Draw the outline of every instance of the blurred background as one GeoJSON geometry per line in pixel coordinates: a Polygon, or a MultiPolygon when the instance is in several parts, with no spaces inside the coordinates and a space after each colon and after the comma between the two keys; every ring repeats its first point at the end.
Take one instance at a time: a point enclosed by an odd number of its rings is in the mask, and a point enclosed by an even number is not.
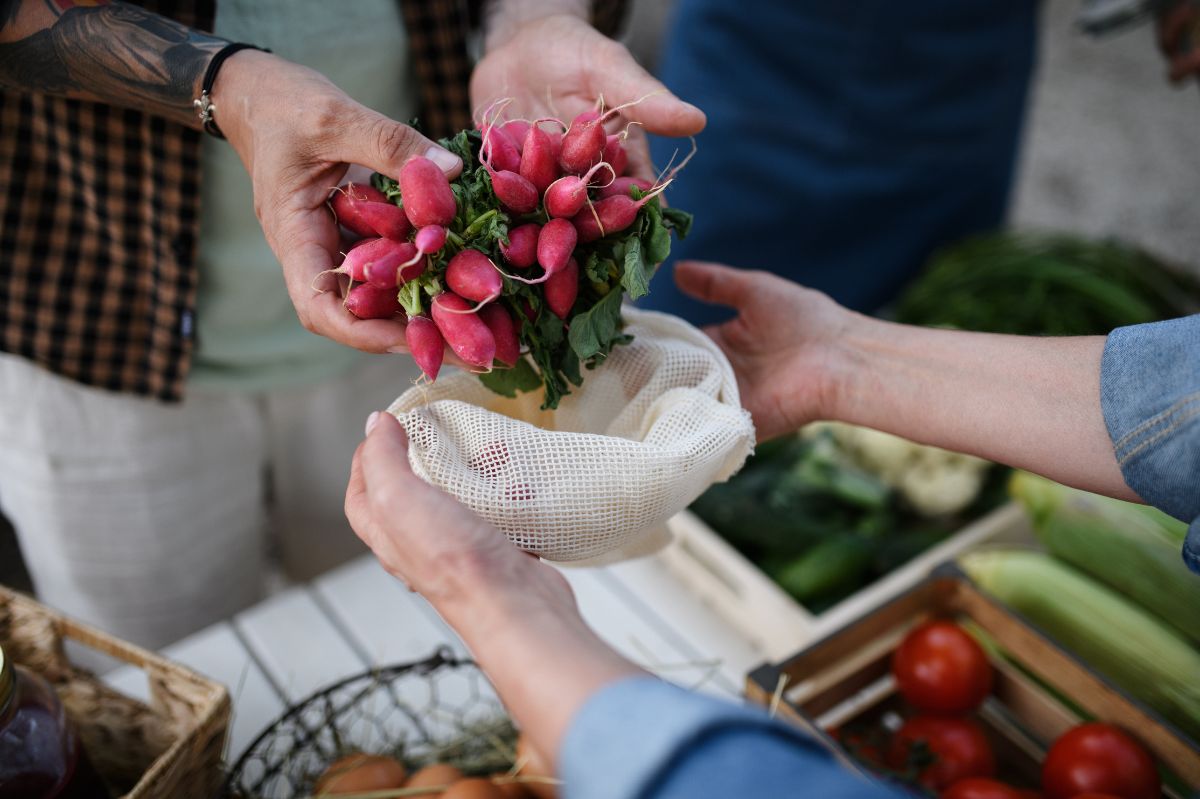
{"type": "MultiPolygon", "coordinates": [[[[1136,245],[1195,274],[1200,274],[1200,225],[1195,224],[1195,196],[1200,185],[1200,95],[1195,82],[1176,89],[1165,82],[1165,65],[1154,43],[1154,30],[1148,25],[1098,40],[1083,35],[1074,24],[1081,0],[1046,0],[1041,7],[1037,59],[1010,210],[1010,222],[1015,228],[1072,232],[1095,237],[1115,237],[1136,245]]],[[[650,69],[654,69],[675,4],[672,0],[635,0],[625,42],[650,69]]],[[[12,534],[0,517],[0,582],[23,588],[29,587],[12,534]]]]}

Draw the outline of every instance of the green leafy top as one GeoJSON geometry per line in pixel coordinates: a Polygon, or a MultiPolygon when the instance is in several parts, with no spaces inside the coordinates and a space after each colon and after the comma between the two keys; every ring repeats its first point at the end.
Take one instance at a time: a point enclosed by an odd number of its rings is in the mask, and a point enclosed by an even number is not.
{"type": "MultiPolygon", "coordinates": [[[[578,244],[573,254],[581,269],[578,295],[565,324],[546,305],[541,288],[504,278],[500,302],[518,323],[518,334],[526,353],[511,370],[497,363],[492,371],[479,375],[483,384],[500,394],[512,397],[519,393],[544,389],[543,408],[555,408],[571,387],[582,385],[581,367],[593,368],[604,361],[614,347],[632,340],[623,331],[621,304],[624,292],[634,300],[649,293],[649,283],[657,268],[669,255],[671,230],[682,238],[691,230],[691,215],[674,208],[663,208],[656,197],[643,204],[633,225],[593,242],[578,244]]],[[[399,300],[409,316],[427,314],[431,298],[442,291],[448,260],[464,248],[478,249],[498,264],[503,264],[499,245],[507,244],[509,227],[533,221],[543,225],[549,219],[542,208],[525,215],[513,215],[503,208],[492,189],[490,176],[478,159],[481,137],[479,131],[464,131],[439,143],[463,159],[463,173],[451,185],[459,211],[449,228],[445,247],[430,258],[430,265],[421,276],[400,287],[399,300]]],[[[398,205],[403,205],[398,182],[380,174],[373,175],[372,184],[398,205]]],[[[636,187],[632,189],[635,200],[642,196],[636,187]]],[[[537,266],[531,277],[539,276],[537,266]]]]}

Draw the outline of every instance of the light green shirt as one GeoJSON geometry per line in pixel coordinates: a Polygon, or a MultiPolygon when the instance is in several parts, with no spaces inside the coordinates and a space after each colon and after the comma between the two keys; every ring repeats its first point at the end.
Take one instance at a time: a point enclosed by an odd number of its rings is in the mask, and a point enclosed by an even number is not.
{"type": "MultiPolygon", "coordinates": [[[[207,137],[202,154],[203,177],[195,351],[189,380],[194,386],[259,391],[318,381],[350,368],[364,354],[302,329],[287,293],[280,266],[266,242],[254,212],[251,181],[234,150],[226,142],[207,137]]],[[[215,33],[226,39],[268,47],[276,54],[319,71],[357,101],[398,121],[407,122],[416,110],[415,93],[406,40],[397,0],[356,0],[336,3],[319,0],[218,0],[215,33]]],[[[297,99],[296,115],[304,114],[303,98],[297,99]]]]}

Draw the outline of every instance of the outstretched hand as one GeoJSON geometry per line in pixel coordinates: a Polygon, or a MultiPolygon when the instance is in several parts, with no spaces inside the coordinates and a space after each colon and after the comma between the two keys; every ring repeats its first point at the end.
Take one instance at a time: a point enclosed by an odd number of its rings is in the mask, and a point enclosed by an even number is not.
{"type": "MultiPolygon", "coordinates": [[[[412,129],[358,104],[319,73],[267,53],[247,50],[233,55],[220,71],[213,94],[220,125],[252,178],[256,212],[267,240],[283,268],[287,288],[298,317],[306,329],[364,351],[380,353],[404,348],[404,324],[389,320],[361,320],[347,312],[337,291],[315,292],[314,280],[334,267],[340,244],[338,228],[325,204],[332,188],[340,183],[352,163],[395,177],[408,157],[420,154],[433,160],[451,177],[461,172],[461,160],[412,129]]],[[[333,288],[334,277],[325,275],[326,288],[333,288]]]]}
{"type": "Polygon", "coordinates": [[[653,181],[655,174],[646,143],[645,132],[674,137],[692,136],[704,129],[705,115],[697,108],[677,98],[636,62],[625,46],[602,35],[580,17],[564,13],[537,18],[520,25],[508,38],[492,47],[478,65],[472,77],[470,91],[475,108],[481,110],[503,97],[513,100],[504,113],[510,118],[520,117],[532,120],[553,115],[568,125],[577,114],[595,107],[597,98],[603,98],[605,109],[629,104],[605,126],[612,130],[628,129],[629,174],[653,181]]]}
{"type": "Polygon", "coordinates": [[[842,365],[840,341],[860,318],[820,292],[810,290],[764,271],[750,271],[706,262],[682,261],[674,269],[675,281],[684,293],[703,302],[731,306],[739,312],[732,321],[704,330],[727,356],[737,376],[742,403],[753,417],[760,441],[790,432],[815,419],[828,418],[842,365]]]}

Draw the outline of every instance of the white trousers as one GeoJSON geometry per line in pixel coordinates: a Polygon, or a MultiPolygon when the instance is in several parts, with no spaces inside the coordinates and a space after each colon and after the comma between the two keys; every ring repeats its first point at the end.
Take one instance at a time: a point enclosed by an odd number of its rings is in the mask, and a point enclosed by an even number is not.
{"type": "Polygon", "coordinates": [[[45,603],[130,641],[156,648],[242,609],[261,597],[267,548],[273,542],[286,573],[294,579],[306,579],[364,550],[344,518],[343,503],[350,462],[369,412],[387,407],[415,378],[417,369],[407,356],[372,356],[340,378],[317,385],[256,394],[192,389],[183,403],[175,405],[88,388],[48,372],[19,357],[0,353],[0,507],[12,523],[37,593],[45,603]]]}

